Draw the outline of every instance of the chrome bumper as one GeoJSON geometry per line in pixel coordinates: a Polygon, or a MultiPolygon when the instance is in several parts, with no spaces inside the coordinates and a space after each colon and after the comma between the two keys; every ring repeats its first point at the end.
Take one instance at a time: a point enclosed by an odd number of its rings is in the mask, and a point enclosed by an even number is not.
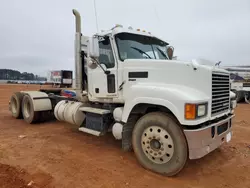
{"type": "Polygon", "coordinates": [[[232,130],[232,125],[231,120],[234,116],[235,115],[231,115],[231,116],[223,120],[203,128],[192,130],[183,129],[188,143],[189,151],[189,158],[192,159],[196,159],[201,158],[217,148],[222,144],[225,142],[229,142],[231,140],[232,130]],[[223,127],[225,131],[221,132],[221,130],[223,127]],[[217,131],[219,130],[220,132],[217,131]]]}

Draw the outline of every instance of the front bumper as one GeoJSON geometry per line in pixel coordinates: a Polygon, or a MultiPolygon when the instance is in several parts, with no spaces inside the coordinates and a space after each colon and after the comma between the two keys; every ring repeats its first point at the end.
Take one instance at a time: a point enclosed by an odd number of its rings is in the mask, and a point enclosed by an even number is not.
{"type": "Polygon", "coordinates": [[[189,151],[189,158],[192,159],[196,159],[201,158],[214,150],[220,146],[225,142],[229,142],[231,140],[232,130],[232,124],[231,120],[234,116],[233,114],[225,119],[218,122],[205,127],[193,130],[184,129],[184,132],[188,143],[189,151]]]}

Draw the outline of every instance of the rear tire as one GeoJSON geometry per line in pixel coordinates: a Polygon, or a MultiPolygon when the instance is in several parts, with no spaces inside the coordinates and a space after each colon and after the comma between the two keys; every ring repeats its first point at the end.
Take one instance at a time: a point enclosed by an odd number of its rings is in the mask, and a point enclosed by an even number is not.
{"type": "Polygon", "coordinates": [[[34,105],[32,100],[30,96],[28,95],[24,95],[22,102],[22,111],[23,117],[26,122],[30,124],[36,123],[39,118],[39,112],[35,112],[34,109],[34,105]]]}
{"type": "Polygon", "coordinates": [[[24,94],[20,92],[17,92],[13,94],[10,99],[10,110],[12,114],[13,117],[17,119],[21,119],[23,118],[22,111],[22,101],[24,94]]]}
{"type": "Polygon", "coordinates": [[[181,128],[175,120],[169,115],[164,113],[158,112],[154,112],[145,115],[139,119],[134,128],[132,137],[132,141],[133,149],[138,160],[141,165],[145,168],[157,173],[159,173],[165,176],[173,176],[179,173],[184,167],[187,161],[188,157],[188,147],[185,136],[181,128]]]}

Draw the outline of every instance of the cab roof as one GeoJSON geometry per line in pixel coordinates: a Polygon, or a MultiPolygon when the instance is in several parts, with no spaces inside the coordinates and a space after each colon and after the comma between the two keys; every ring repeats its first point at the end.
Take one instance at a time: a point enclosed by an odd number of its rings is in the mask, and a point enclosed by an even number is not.
{"type": "Polygon", "coordinates": [[[135,34],[139,35],[146,36],[150,37],[155,38],[162,41],[163,42],[167,45],[168,45],[170,44],[160,38],[153,35],[149,32],[147,32],[143,30],[138,30],[140,29],[135,30],[131,28],[124,28],[120,25],[118,25],[116,26],[111,29],[106,31],[102,31],[102,32],[95,34],[98,36],[104,37],[105,36],[114,36],[120,33],[126,33],[135,34]]]}

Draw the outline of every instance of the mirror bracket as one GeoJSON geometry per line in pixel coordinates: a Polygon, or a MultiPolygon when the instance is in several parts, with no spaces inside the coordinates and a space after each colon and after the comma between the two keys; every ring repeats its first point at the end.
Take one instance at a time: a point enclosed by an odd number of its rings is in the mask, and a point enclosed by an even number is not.
{"type": "Polygon", "coordinates": [[[108,71],[107,69],[105,72],[106,75],[109,75],[110,73],[109,69],[108,71]]]}

